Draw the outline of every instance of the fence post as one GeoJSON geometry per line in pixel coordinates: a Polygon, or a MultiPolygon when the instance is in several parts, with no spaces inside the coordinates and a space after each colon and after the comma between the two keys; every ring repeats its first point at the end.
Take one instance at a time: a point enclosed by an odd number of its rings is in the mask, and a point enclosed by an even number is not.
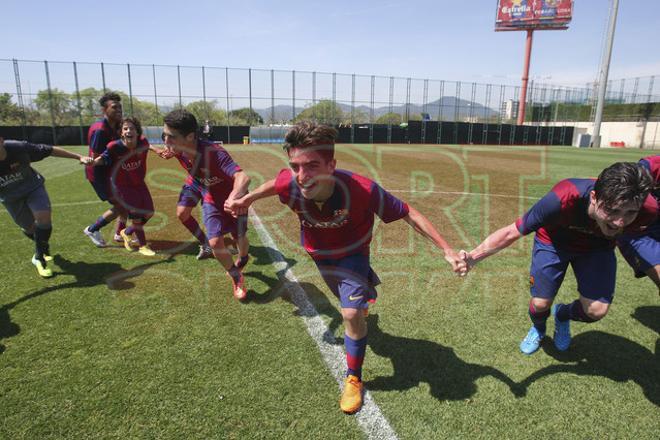
{"type": "Polygon", "coordinates": [[[132,91],[132,78],[131,74],[130,63],[127,63],[127,72],[129,91],[129,104],[131,116],[135,117],[134,112],[133,102],[132,91]]]}
{"type": "Polygon", "coordinates": [[[227,119],[227,143],[230,143],[231,139],[230,137],[231,133],[230,126],[230,108],[229,85],[229,78],[228,69],[226,66],[225,70],[226,88],[226,98],[227,116],[226,121],[227,119]]]}
{"type": "Polygon", "coordinates": [[[443,117],[444,95],[444,80],[440,81],[440,85],[438,105],[438,111],[437,118],[438,124],[437,143],[440,144],[442,143],[442,139],[441,135],[442,133],[443,117]]]}
{"type": "Polygon", "coordinates": [[[56,131],[55,124],[56,126],[55,118],[55,114],[53,106],[53,97],[49,72],[48,61],[44,61],[45,72],[46,76],[47,83],[47,87],[49,99],[49,104],[51,120],[52,135],[53,141],[53,145],[57,145],[56,136],[56,131]]]}
{"type": "Polygon", "coordinates": [[[27,121],[26,112],[23,99],[19,68],[18,61],[15,59],[13,59],[13,63],[15,78],[15,82],[17,93],[17,98],[21,109],[22,123],[22,136],[24,140],[27,140],[27,136],[26,129],[27,121]]]}
{"type": "Polygon", "coordinates": [[[296,103],[295,92],[296,88],[295,79],[296,75],[296,71],[294,69],[292,72],[292,123],[295,119],[296,115],[296,106],[295,108],[296,103]]]}
{"type": "Polygon", "coordinates": [[[270,72],[271,74],[271,124],[275,124],[276,123],[275,118],[275,94],[274,75],[274,71],[272,68],[270,72]]]}
{"type": "Polygon", "coordinates": [[[107,92],[105,74],[104,64],[102,61],[100,64],[101,69],[102,81],[103,92],[104,94],[107,92]]]}
{"type": "Polygon", "coordinates": [[[178,95],[179,103],[180,107],[183,107],[182,101],[181,84],[180,69],[180,65],[177,65],[177,79],[178,91],[178,95]]]}
{"type": "Polygon", "coordinates": [[[352,78],[351,99],[351,143],[355,143],[355,126],[354,128],[355,122],[354,118],[355,114],[355,74],[352,74],[352,78]]]}
{"type": "Polygon", "coordinates": [[[74,77],[76,94],[77,107],[79,119],[80,139],[81,145],[85,145],[83,134],[83,127],[82,112],[81,99],[79,89],[79,83],[77,70],[77,66],[76,62],[73,62],[74,77]]]}
{"type": "Polygon", "coordinates": [[[154,100],[157,112],[160,116],[160,111],[158,105],[157,94],[157,90],[156,73],[155,66],[156,65],[152,64],[153,88],[154,90],[154,100]]]}
{"type": "MultiPolygon", "coordinates": [[[[389,105],[388,112],[392,117],[393,111],[394,88],[394,77],[390,75],[389,82],[389,105]]],[[[388,121],[387,143],[390,144],[392,143],[392,120],[388,121]]]]}
{"type": "Polygon", "coordinates": [[[374,122],[375,124],[374,117],[375,95],[375,77],[373,74],[371,77],[371,84],[370,107],[370,131],[369,140],[370,144],[373,144],[374,122]]]}
{"type": "Polygon", "coordinates": [[[248,124],[249,126],[253,125],[251,120],[253,112],[252,95],[252,69],[250,68],[248,69],[249,91],[249,109],[248,124]]]}

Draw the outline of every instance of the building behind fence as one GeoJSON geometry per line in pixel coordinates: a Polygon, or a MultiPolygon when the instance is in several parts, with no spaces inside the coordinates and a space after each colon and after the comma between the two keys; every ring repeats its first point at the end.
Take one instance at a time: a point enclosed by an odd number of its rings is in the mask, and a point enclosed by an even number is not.
{"type": "MultiPolygon", "coordinates": [[[[385,142],[414,141],[436,143],[457,141],[461,143],[534,143],[547,141],[570,144],[565,127],[593,120],[596,91],[593,86],[573,87],[556,86],[531,82],[528,94],[528,109],[525,128],[515,127],[520,91],[518,86],[372,75],[232,68],[16,60],[0,59],[0,127],[3,135],[26,138],[35,131],[55,141],[76,138],[80,144],[86,143],[86,128],[101,114],[97,100],[105,91],[112,90],[122,94],[125,113],[140,118],[144,125],[161,126],[163,115],[174,108],[183,107],[195,114],[201,124],[208,123],[215,138],[231,142],[241,142],[251,126],[286,125],[301,119],[312,119],[339,127],[344,140],[351,142],[385,142]]],[[[609,81],[604,121],[651,121],[660,119],[660,83],[653,76],[609,81]]]]}

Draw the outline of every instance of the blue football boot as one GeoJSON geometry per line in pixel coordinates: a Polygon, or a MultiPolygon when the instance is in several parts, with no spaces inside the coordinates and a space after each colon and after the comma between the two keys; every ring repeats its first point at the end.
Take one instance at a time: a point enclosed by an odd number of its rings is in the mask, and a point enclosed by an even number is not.
{"type": "Polygon", "coordinates": [[[538,332],[538,330],[533,325],[526,336],[520,344],[520,349],[523,354],[530,355],[537,351],[539,349],[541,341],[545,335],[538,332]]]}
{"type": "Polygon", "coordinates": [[[564,321],[559,321],[557,318],[557,305],[552,306],[552,313],[555,317],[554,344],[558,351],[566,351],[569,347],[571,342],[570,325],[570,320],[564,321]]]}

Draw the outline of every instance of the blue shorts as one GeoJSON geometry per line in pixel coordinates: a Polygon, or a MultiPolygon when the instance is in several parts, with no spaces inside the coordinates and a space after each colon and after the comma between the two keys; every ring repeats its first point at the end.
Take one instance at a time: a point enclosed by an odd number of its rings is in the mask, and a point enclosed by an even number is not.
{"type": "Polygon", "coordinates": [[[621,253],[628,263],[635,270],[635,276],[639,278],[645,276],[647,271],[653,267],[660,264],[660,221],[649,227],[645,234],[640,236],[623,236],[617,240],[617,245],[621,253]]]}
{"type": "Polygon", "coordinates": [[[247,215],[243,215],[236,218],[225,212],[223,207],[218,207],[214,204],[204,202],[202,206],[203,220],[206,230],[206,234],[209,239],[214,238],[222,237],[227,234],[230,233],[234,239],[245,236],[247,229],[247,215]]]}
{"type": "Polygon", "coordinates": [[[375,302],[377,295],[376,286],[380,284],[380,280],[375,272],[371,268],[368,255],[352,255],[337,259],[332,259],[314,260],[325,282],[335,296],[339,299],[342,308],[364,309],[368,307],[368,302],[375,302]]]}
{"type": "Polygon", "coordinates": [[[190,185],[184,184],[181,189],[177,206],[194,207],[202,200],[202,194],[201,190],[190,185]]]}
{"type": "Polygon", "coordinates": [[[607,303],[611,303],[614,295],[616,276],[616,258],[613,249],[603,250],[585,253],[579,253],[569,252],[557,249],[552,244],[544,244],[535,239],[532,254],[532,259],[530,271],[530,292],[532,296],[548,299],[554,299],[564,279],[569,263],[572,267],[576,278],[580,295],[591,300],[607,303]]]}
{"type": "Polygon", "coordinates": [[[50,199],[43,184],[36,188],[26,195],[16,200],[3,202],[3,204],[16,224],[25,231],[31,231],[35,222],[33,212],[51,211],[50,199]]]}

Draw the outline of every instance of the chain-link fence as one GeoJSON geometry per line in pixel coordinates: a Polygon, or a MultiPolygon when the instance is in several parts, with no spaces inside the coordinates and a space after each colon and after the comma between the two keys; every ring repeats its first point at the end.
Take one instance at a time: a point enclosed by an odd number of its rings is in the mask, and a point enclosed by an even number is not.
{"type": "MultiPolygon", "coordinates": [[[[0,59],[0,125],[17,127],[40,126],[52,127],[79,126],[82,138],[84,128],[100,116],[98,98],[107,90],[118,91],[123,97],[125,113],[139,117],[145,125],[162,125],[162,116],[173,108],[186,107],[201,121],[213,126],[247,126],[289,123],[301,119],[312,119],[340,126],[359,124],[383,124],[394,127],[413,121],[443,121],[494,124],[515,124],[521,87],[515,86],[425,79],[317,72],[159,65],[63,62],[0,59]]],[[[526,123],[533,125],[566,125],[593,120],[595,86],[567,87],[531,82],[529,86],[526,123]]],[[[650,120],[660,117],[660,82],[652,77],[615,80],[608,83],[604,121],[629,121],[650,120]]]]}

